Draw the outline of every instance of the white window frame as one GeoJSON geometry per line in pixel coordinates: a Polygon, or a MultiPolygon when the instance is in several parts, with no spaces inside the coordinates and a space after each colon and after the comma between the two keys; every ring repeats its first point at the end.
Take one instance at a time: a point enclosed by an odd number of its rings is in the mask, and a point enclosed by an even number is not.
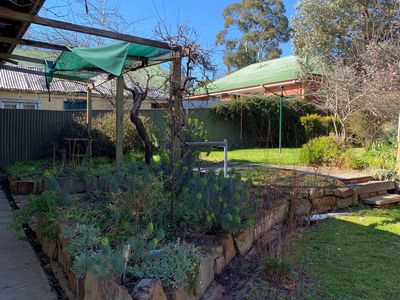
{"type": "Polygon", "coordinates": [[[14,104],[16,105],[16,109],[24,109],[23,106],[25,104],[33,104],[34,106],[34,110],[39,110],[40,108],[40,101],[36,100],[22,99],[0,99],[0,109],[4,109],[5,108],[5,104],[14,104]]]}

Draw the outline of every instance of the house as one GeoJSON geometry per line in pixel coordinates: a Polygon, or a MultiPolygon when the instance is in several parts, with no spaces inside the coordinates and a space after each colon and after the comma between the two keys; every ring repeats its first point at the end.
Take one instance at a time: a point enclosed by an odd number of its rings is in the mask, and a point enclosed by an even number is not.
{"type": "MultiPolygon", "coordinates": [[[[53,110],[82,110],[86,109],[86,99],[87,87],[85,83],[55,78],[51,84],[50,94],[47,88],[44,76],[35,74],[23,73],[5,69],[0,69],[0,109],[30,109],[53,110]]],[[[145,82],[145,76],[144,72],[151,72],[156,75],[152,79],[152,83],[147,98],[143,102],[141,108],[148,109],[162,107],[167,104],[167,94],[166,89],[162,87],[168,74],[160,65],[148,67],[148,70],[139,70],[125,76],[125,81],[128,86],[134,86],[136,82],[145,82]]],[[[92,92],[92,102],[93,110],[112,110],[115,96],[115,83],[111,80],[95,88],[92,92]]],[[[49,59],[52,53],[49,51],[36,51],[18,48],[14,52],[14,54],[24,55],[28,54],[31,56],[43,59],[49,59]]],[[[28,63],[23,63],[23,68],[43,72],[43,69],[36,64],[28,63]]],[[[125,95],[126,109],[129,109],[132,103],[132,99],[129,91],[124,91],[125,95]]]]}
{"type": "MultiPolygon", "coordinates": [[[[252,64],[229,74],[209,84],[204,88],[199,89],[197,94],[189,98],[193,101],[197,100],[202,101],[226,101],[235,99],[239,96],[244,95],[280,95],[282,87],[285,96],[296,96],[303,97],[305,94],[304,84],[302,82],[302,63],[309,63],[307,59],[301,59],[296,56],[288,56],[252,64]]],[[[312,73],[319,74],[317,70],[312,73]]]]}

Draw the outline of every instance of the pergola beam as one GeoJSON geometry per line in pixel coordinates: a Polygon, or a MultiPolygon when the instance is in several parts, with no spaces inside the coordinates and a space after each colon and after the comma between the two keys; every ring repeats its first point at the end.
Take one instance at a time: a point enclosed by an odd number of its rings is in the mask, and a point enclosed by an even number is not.
{"type": "Polygon", "coordinates": [[[19,55],[3,53],[0,52],[0,58],[7,59],[17,60],[22,61],[34,63],[41,64],[45,65],[45,60],[36,58],[19,55]]]}
{"type": "Polygon", "coordinates": [[[45,42],[19,38],[12,38],[8,37],[0,36],[0,43],[16,44],[46,49],[61,51],[70,51],[67,47],[63,45],[59,45],[45,42]]]}
{"type": "Polygon", "coordinates": [[[167,43],[163,42],[139,37],[116,32],[109,31],[101,29],[65,22],[41,17],[19,12],[4,7],[0,7],[0,18],[35,24],[49,27],[71,31],[103,37],[117,40],[140,44],[164,49],[172,50],[172,47],[167,43]]]}

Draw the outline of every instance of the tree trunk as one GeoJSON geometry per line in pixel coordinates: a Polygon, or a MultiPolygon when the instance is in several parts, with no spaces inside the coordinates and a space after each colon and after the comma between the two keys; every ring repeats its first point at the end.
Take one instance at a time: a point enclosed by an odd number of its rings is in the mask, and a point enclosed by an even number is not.
{"type": "Polygon", "coordinates": [[[151,162],[153,154],[152,151],[152,146],[147,134],[146,130],[142,121],[139,117],[139,110],[142,102],[146,96],[145,94],[139,92],[134,89],[129,90],[131,91],[133,99],[133,105],[130,114],[130,119],[131,121],[135,126],[138,132],[140,138],[144,147],[145,155],[145,163],[149,165],[151,162]]]}
{"type": "Polygon", "coordinates": [[[146,130],[142,121],[139,117],[138,114],[133,111],[131,111],[130,115],[130,119],[134,124],[135,125],[142,142],[144,147],[145,155],[145,162],[146,164],[150,164],[152,159],[153,154],[152,153],[152,148],[151,143],[148,137],[146,130]]]}

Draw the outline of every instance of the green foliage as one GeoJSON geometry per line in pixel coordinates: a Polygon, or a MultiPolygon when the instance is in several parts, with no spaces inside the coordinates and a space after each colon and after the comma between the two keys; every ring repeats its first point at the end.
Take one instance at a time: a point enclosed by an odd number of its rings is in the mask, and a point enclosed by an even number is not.
{"type": "Polygon", "coordinates": [[[385,179],[392,180],[396,180],[397,176],[396,155],[396,146],[387,142],[392,141],[391,137],[384,143],[372,143],[363,151],[358,151],[358,152],[350,150],[346,152],[346,161],[349,167],[356,169],[365,170],[375,178],[381,180],[385,179]]]}
{"type": "Polygon", "coordinates": [[[128,267],[128,273],[138,278],[160,278],[161,282],[164,287],[176,287],[182,283],[185,289],[185,290],[193,294],[195,294],[198,284],[198,279],[197,279],[200,262],[199,255],[199,250],[195,247],[185,243],[180,243],[179,241],[175,243],[170,243],[158,250],[150,251],[142,258],[141,262],[132,266],[128,267]]]}
{"type": "Polygon", "coordinates": [[[322,116],[316,113],[312,113],[314,114],[308,114],[305,116],[300,117],[300,121],[302,126],[304,127],[305,133],[308,139],[311,139],[320,136],[328,135],[334,130],[334,126],[332,117],[330,116],[322,116]]]}
{"type": "Polygon", "coordinates": [[[276,1],[266,0],[262,1],[249,0],[245,0],[231,4],[225,8],[223,14],[225,22],[223,30],[218,33],[216,40],[216,45],[225,45],[224,62],[228,69],[241,68],[258,61],[258,59],[270,59],[278,57],[281,55],[280,43],[289,41],[288,20],[284,14],[285,10],[284,3],[280,0],[276,1]]]}
{"type": "Polygon", "coordinates": [[[56,237],[55,225],[59,219],[60,215],[60,211],[59,208],[62,203],[66,201],[66,195],[61,192],[57,187],[57,183],[54,177],[48,176],[48,184],[53,187],[51,190],[45,191],[40,195],[31,195],[28,200],[27,204],[18,210],[14,211],[12,216],[13,220],[11,227],[16,230],[18,230],[25,224],[34,219],[39,220],[39,229],[43,235],[53,239],[56,237]]]}
{"type": "Polygon", "coordinates": [[[62,233],[63,237],[68,240],[67,251],[74,256],[74,260],[72,270],[77,276],[79,278],[83,278],[88,271],[92,271],[95,276],[104,275],[110,275],[110,276],[123,273],[124,263],[122,256],[121,251],[111,248],[108,239],[104,237],[101,239],[101,233],[97,228],[87,225],[77,223],[70,227],[66,227],[62,233]]]}
{"type": "Polygon", "coordinates": [[[188,182],[182,189],[178,197],[176,213],[178,219],[186,231],[204,232],[221,229],[228,232],[235,233],[239,231],[242,227],[246,225],[244,221],[247,220],[247,224],[253,222],[252,217],[252,209],[249,202],[247,186],[237,178],[234,174],[224,179],[222,172],[219,177],[212,172],[208,172],[200,176],[195,172],[188,182]]]}
{"type": "Polygon", "coordinates": [[[292,267],[289,262],[281,258],[270,257],[266,257],[263,263],[264,270],[267,280],[268,280],[274,283],[280,284],[284,283],[288,281],[292,278],[292,267]]]}
{"type": "MultiPolygon", "coordinates": [[[[278,147],[279,117],[279,97],[272,96],[270,97],[247,97],[243,99],[232,101],[215,106],[214,109],[217,115],[222,117],[227,120],[243,125],[243,135],[252,144],[263,144],[269,147],[278,147]]],[[[300,117],[312,113],[319,113],[315,106],[303,102],[299,100],[285,100],[283,110],[283,147],[297,147],[308,141],[303,127],[300,121],[300,117]]]]}
{"type": "MultiPolygon", "coordinates": [[[[91,137],[95,140],[93,146],[93,156],[101,156],[114,157],[115,155],[116,125],[114,113],[106,113],[93,119],[91,137]]],[[[128,115],[124,115],[124,132],[123,153],[129,153],[134,151],[143,150],[143,145],[134,125],[130,120],[128,115]]],[[[88,134],[85,119],[81,118],[76,118],[74,122],[68,123],[61,132],[59,140],[61,144],[65,143],[64,139],[74,137],[88,137],[88,134]]],[[[148,118],[142,117],[141,118],[147,131],[148,136],[154,147],[158,147],[158,143],[154,129],[148,118]]]]}
{"type": "Polygon", "coordinates": [[[394,24],[399,21],[398,6],[397,0],[381,1],[333,0],[300,0],[296,6],[298,12],[292,20],[291,24],[293,31],[293,44],[296,54],[303,56],[309,55],[314,56],[326,57],[346,55],[348,51],[353,51],[351,47],[358,43],[366,44],[366,39],[372,39],[374,34],[379,35],[388,30],[390,24],[394,24]]]}
{"type": "Polygon", "coordinates": [[[306,144],[302,148],[300,152],[300,161],[308,165],[316,166],[331,165],[340,165],[341,161],[341,146],[334,138],[327,136],[318,137],[311,140],[306,144]]]}
{"type": "Polygon", "coordinates": [[[41,178],[45,170],[50,168],[51,163],[50,160],[32,160],[28,161],[21,161],[14,164],[6,168],[7,173],[11,175],[16,177],[19,180],[28,179],[33,180],[31,179],[41,178]]]}

